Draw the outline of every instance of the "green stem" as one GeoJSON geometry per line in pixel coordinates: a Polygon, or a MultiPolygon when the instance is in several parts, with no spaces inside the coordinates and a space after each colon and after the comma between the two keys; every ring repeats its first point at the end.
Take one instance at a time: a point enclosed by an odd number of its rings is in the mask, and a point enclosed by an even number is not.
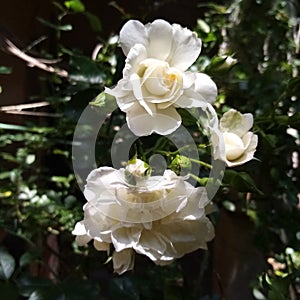
{"type": "Polygon", "coordinates": [[[212,169],[212,166],[209,164],[205,162],[191,158],[189,158],[191,162],[197,163],[201,165],[202,166],[206,167],[210,169],[212,169]]]}

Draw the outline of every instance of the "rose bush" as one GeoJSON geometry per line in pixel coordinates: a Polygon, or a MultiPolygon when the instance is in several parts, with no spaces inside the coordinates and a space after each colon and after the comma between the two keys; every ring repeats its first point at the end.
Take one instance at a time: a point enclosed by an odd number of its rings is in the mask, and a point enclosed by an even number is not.
{"type": "Polygon", "coordinates": [[[93,170],[88,177],[84,193],[88,202],[84,205],[84,219],[76,224],[73,234],[77,236],[76,240],[79,245],[84,245],[93,239],[95,249],[109,252],[111,243],[114,248],[112,258],[115,272],[121,274],[134,267],[134,252],[145,255],[158,265],[165,265],[186,254],[200,248],[206,249],[206,243],[214,237],[214,227],[206,215],[209,211],[209,201],[204,188],[195,188],[190,184],[170,170],[165,170],[164,176],[149,176],[141,177],[137,169],[145,170],[145,165],[138,160],[132,164],[119,170],[108,167],[103,167],[93,170]],[[128,174],[135,178],[134,185],[128,178],[128,174]]]}
{"type": "Polygon", "coordinates": [[[123,52],[127,56],[122,78],[114,89],[105,88],[105,92],[115,97],[119,108],[126,113],[128,127],[138,136],[149,135],[154,132],[164,135],[169,134],[177,129],[181,123],[181,117],[175,108],[206,107],[208,103],[213,103],[217,95],[217,87],[208,75],[201,73],[195,73],[186,70],[195,62],[201,51],[201,40],[191,31],[176,24],[172,25],[163,20],[157,20],[144,26],[143,24],[135,20],[129,20],[120,31],[120,42],[123,52]]]}
{"type": "Polygon", "coordinates": [[[228,167],[232,167],[240,165],[245,163],[253,159],[256,149],[258,141],[257,135],[248,130],[253,127],[253,117],[251,113],[242,114],[234,109],[230,109],[229,111],[225,113],[220,120],[220,129],[222,133],[225,145],[225,154],[224,161],[228,167]]]}

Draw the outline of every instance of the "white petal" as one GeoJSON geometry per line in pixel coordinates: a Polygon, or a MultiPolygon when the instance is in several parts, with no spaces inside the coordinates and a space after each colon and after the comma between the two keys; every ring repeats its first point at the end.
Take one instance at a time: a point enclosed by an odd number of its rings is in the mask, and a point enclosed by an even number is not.
{"type": "Polygon", "coordinates": [[[121,251],[128,248],[132,248],[135,246],[139,239],[141,234],[141,226],[135,226],[137,227],[132,227],[128,228],[124,227],[113,231],[111,236],[113,245],[114,245],[116,251],[121,251]]]}
{"type": "Polygon", "coordinates": [[[130,110],[136,103],[136,99],[132,91],[131,91],[122,97],[116,99],[117,104],[120,109],[124,112],[126,112],[130,110]]]}
{"type": "MultiPolygon", "coordinates": [[[[104,242],[111,243],[111,231],[116,227],[118,227],[119,223],[118,221],[110,218],[103,214],[101,210],[95,205],[94,206],[93,202],[88,202],[88,205],[85,210],[84,219],[85,225],[87,232],[87,233],[91,238],[95,238],[99,241],[104,242]]],[[[98,203],[101,201],[96,201],[94,202],[98,203]]]]}
{"type": "Polygon", "coordinates": [[[121,79],[118,83],[113,89],[106,87],[104,92],[112,96],[117,98],[118,97],[123,97],[127,95],[129,91],[124,88],[125,83],[126,85],[126,80],[121,79]]]}
{"type": "Polygon", "coordinates": [[[175,243],[174,247],[178,253],[185,254],[190,253],[198,249],[207,249],[207,242],[211,241],[214,237],[215,236],[214,229],[214,228],[211,222],[206,217],[199,222],[191,222],[191,226],[192,225],[189,229],[196,233],[195,234],[195,241],[175,243]]]}
{"type": "Polygon", "coordinates": [[[186,28],[182,28],[179,24],[173,24],[173,41],[172,48],[170,52],[170,56],[167,59],[171,67],[174,67],[184,71],[192,65],[198,57],[200,53],[201,49],[201,41],[196,34],[186,28]]]}
{"type": "MultiPolygon", "coordinates": [[[[194,81],[193,85],[185,89],[183,94],[175,103],[176,106],[186,108],[197,107],[201,107],[205,106],[205,103],[211,103],[215,102],[217,94],[217,88],[215,83],[211,79],[208,75],[201,73],[195,73],[194,81]]],[[[190,76],[190,81],[192,78],[190,76]]]]}
{"type": "Polygon", "coordinates": [[[246,149],[246,151],[251,151],[256,149],[258,143],[258,139],[257,135],[256,135],[251,132],[247,132],[242,138],[244,144],[246,149]]]}
{"type": "Polygon", "coordinates": [[[75,238],[76,243],[80,246],[83,246],[87,244],[91,239],[89,236],[85,235],[79,235],[81,236],[76,236],[76,240],[75,238]]]}
{"type": "Polygon", "coordinates": [[[84,194],[85,198],[89,201],[97,200],[104,191],[111,191],[111,194],[114,194],[113,189],[114,188],[120,185],[120,179],[119,181],[120,175],[118,175],[119,171],[114,169],[110,167],[102,167],[91,171],[87,178],[87,183],[84,190],[84,194]]]}
{"type": "Polygon", "coordinates": [[[258,141],[258,139],[257,135],[253,134],[252,132],[248,132],[243,138],[243,142],[244,140],[247,144],[247,148],[241,157],[240,156],[237,160],[231,161],[226,160],[226,163],[228,167],[233,167],[241,165],[253,159],[256,149],[258,141]],[[249,139],[250,137],[250,141],[249,139]]]}
{"type": "Polygon", "coordinates": [[[87,232],[84,224],[84,221],[79,221],[81,222],[77,222],[74,229],[73,228],[72,234],[75,235],[86,235],[87,232]]]}
{"type": "Polygon", "coordinates": [[[147,33],[145,28],[143,24],[140,22],[136,20],[130,20],[123,26],[120,32],[120,44],[125,55],[127,56],[131,48],[136,44],[141,44],[145,46],[147,48],[148,46],[147,33]]]}
{"type": "Polygon", "coordinates": [[[196,79],[196,74],[198,73],[187,71],[186,72],[182,72],[183,85],[183,89],[187,89],[191,87],[194,83],[196,79]]]}
{"type": "Polygon", "coordinates": [[[129,78],[131,74],[136,73],[137,73],[139,66],[140,62],[141,62],[147,58],[147,51],[144,45],[140,44],[135,44],[130,50],[126,59],[126,63],[124,68],[123,71],[123,78],[129,78]]]}
{"type": "Polygon", "coordinates": [[[184,91],[183,95],[180,96],[175,103],[175,106],[178,107],[185,108],[202,107],[206,106],[206,102],[203,96],[195,92],[193,88],[189,88],[184,91]]]}
{"type": "Polygon", "coordinates": [[[206,101],[212,104],[213,103],[215,102],[217,95],[217,87],[214,81],[207,75],[203,73],[196,73],[196,79],[194,84],[194,88],[195,92],[199,93],[205,100],[206,101]]]}
{"type": "Polygon", "coordinates": [[[181,122],[181,117],[177,112],[175,108],[171,107],[163,110],[159,110],[151,116],[139,105],[135,105],[134,108],[127,112],[127,122],[128,126],[135,135],[140,136],[144,136],[149,135],[155,132],[162,135],[167,135],[173,132],[180,126],[181,122]]]}
{"type": "Polygon", "coordinates": [[[114,271],[120,275],[127,271],[132,270],[134,266],[134,253],[132,249],[126,249],[124,250],[119,252],[115,251],[112,256],[113,262],[114,271]]]}
{"type": "Polygon", "coordinates": [[[172,41],[173,37],[172,32],[172,26],[167,22],[163,20],[156,20],[152,23],[146,25],[146,30],[147,28],[148,34],[149,47],[148,49],[149,57],[164,60],[169,56],[172,46],[172,41]]]}
{"type": "Polygon", "coordinates": [[[140,79],[138,75],[136,74],[132,74],[130,78],[131,84],[132,84],[133,92],[134,95],[139,104],[145,109],[150,116],[154,116],[153,115],[156,111],[156,105],[145,101],[143,96],[140,79]]]}
{"type": "Polygon", "coordinates": [[[218,127],[214,128],[210,131],[211,136],[210,137],[210,141],[213,147],[213,156],[215,160],[218,160],[225,161],[226,159],[225,145],[223,135],[220,131],[218,127]]]}
{"type": "Polygon", "coordinates": [[[133,248],[139,253],[148,256],[150,259],[154,261],[162,256],[167,248],[167,242],[164,237],[160,232],[152,230],[150,231],[145,229],[142,233],[139,243],[133,248]]]}
{"type": "Polygon", "coordinates": [[[253,126],[253,118],[252,114],[248,113],[246,114],[242,114],[236,110],[231,108],[228,112],[224,113],[224,114],[220,120],[220,127],[221,131],[225,132],[226,131],[234,133],[241,137],[253,126]]]}
{"type": "Polygon", "coordinates": [[[107,251],[109,254],[110,244],[108,243],[99,241],[95,239],[94,238],[94,243],[93,243],[96,250],[99,251],[107,251]]]}
{"type": "Polygon", "coordinates": [[[245,149],[246,149],[242,140],[239,136],[234,133],[230,132],[224,132],[223,134],[225,145],[226,159],[230,160],[231,161],[238,159],[244,153],[245,149]]]}

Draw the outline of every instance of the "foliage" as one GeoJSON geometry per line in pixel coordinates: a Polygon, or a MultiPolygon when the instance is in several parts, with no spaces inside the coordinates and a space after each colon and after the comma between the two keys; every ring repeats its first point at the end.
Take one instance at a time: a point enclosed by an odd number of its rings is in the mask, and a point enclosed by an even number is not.
{"type": "MultiPolygon", "coordinates": [[[[27,299],[198,299],[225,299],[226,295],[207,288],[198,288],[206,284],[205,277],[209,272],[211,258],[199,253],[204,265],[192,275],[193,285],[189,280],[191,276],[185,267],[186,258],[165,268],[155,267],[139,256],[135,273],[117,277],[113,275],[110,264],[106,263],[106,256],[90,248],[80,248],[73,242],[74,238],[71,234],[74,225],[82,216],[82,205],[85,201],[73,175],[71,147],[74,129],[82,111],[91,101],[95,109],[101,109],[106,101],[113,101],[102,97],[103,87],[115,84],[120,77],[124,59],[119,51],[115,37],[103,38],[101,21],[96,14],[88,11],[83,0],[53,2],[57,10],[57,18],[54,23],[39,18],[41,23],[55,33],[56,45],[52,53],[45,49],[41,52],[52,58],[60,58],[69,75],[65,78],[55,74],[44,74],[43,80],[47,82],[46,99],[50,104],[52,112],[59,116],[50,121],[17,125],[0,123],[0,202],[0,238],[3,246],[0,250],[0,293],[6,299],[18,299],[19,295],[27,299]],[[72,31],[72,24],[66,23],[67,15],[80,14],[87,18],[93,32],[102,45],[93,59],[80,50],[80,38],[76,51],[61,44],[63,31],[72,31]]],[[[242,215],[250,219],[255,228],[253,242],[266,258],[272,258],[262,274],[257,274],[257,280],[251,283],[254,299],[297,299],[300,295],[300,287],[299,170],[300,79],[299,74],[299,5],[294,1],[268,1],[232,0],[196,4],[203,14],[197,21],[195,30],[203,41],[202,53],[194,67],[212,76],[220,89],[216,107],[220,115],[233,106],[243,112],[251,112],[255,115],[254,128],[259,137],[259,147],[256,153],[257,160],[246,165],[225,171],[223,183],[214,200],[218,209],[214,217],[216,223],[221,210],[225,209],[236,215],[242,215]]],[[[169,166],[176,172],[189,172],[193,164],[202,165],[197,183],[205,185],[211,166],[204,164],[210,154],[207,140],[201,135],[194,135],[202,162],[191,161],[179,152],[167,139],[155,136],[140,138],[131,151],[147,161],[154,154],[164,156],[169,166]]],[[[101,128],[96,147],[98,165],[110,165],[109,149],[114,137],[116,128],[124,123],[124,115],[116,110],[101,128]]],[[[199,127],[191,121],[191,117],[182,112],[183,124],[192,132],[199,132],[199,127]]],[[[134,16],[134,12],[115,1],[111,5],[123,13],[123,17],[134,16]]],[[[12,71],[7,67],[0,67],[0,73],[8,74],[12,71]]],[[[86,128],[87,135],[91,128],[86,128]]]]}

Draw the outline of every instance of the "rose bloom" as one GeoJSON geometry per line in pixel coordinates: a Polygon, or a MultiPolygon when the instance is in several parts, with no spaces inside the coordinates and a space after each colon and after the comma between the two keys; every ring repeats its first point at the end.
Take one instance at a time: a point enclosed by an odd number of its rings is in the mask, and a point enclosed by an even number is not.
{"type": "Polygon", "coordinates": [[[176,24],[170,24],[163,20],[157,20],[144,26],[143,24],[135,20],[129,20],[120,31],[120,44],[124,53],[127,57],[123,73],[123,77],[113,89],[106,88],[105,92],[115,97],[119,108],[126,113],[128,127],[138,136],[149,135],[154,132],[164,135],[170,134],[181,125],[181,117],[175,108],[206,107],[207,103],[213,103],[217,95],[217,87],[208,75],[201,73],[194,73],[186,70],[195,62],[201,51],[201,41],[193,32],[176,24]]]}
{"type": "Polygon", "coordinates": [[[222,133],[225,145],[225,156],[224,160],[228,167],[232,167],[240,165],[245,163],[253,159],[254,154],[256,150],[258,139],[257,135],[248,130],[253,126],[253,117],[251,113],[242,114],[234,109],[230,109],[229,111],[224,114],[220,120],[220,129],[222,133]]]}
{"type": "Polygon", "coordinates": [[[84,245],[93,239],[94,246],[97,250],[109,252],[112,244],[114,251],[112,256],[114,271],[121,274],[128,270],[133,269],[135,252],[145,255],[158,265],[165,265],[186,254],[200,248],[206,249],[207,244],[214,236],[214,227],[206,216],[209,210],[209,202],[204,187],[196,188],[170,170],[165,170],[163,176],[135,176],[138,168],[132,167],[122,168],[118,170],[108,167],[102,167],[92,171],[88,176],[84,194],[88,202],[84,206],[84,219],[76,224],[73,234],[77,236],[76,240],[79,245],[84,245]],[[134,184],[128,183],[128,175],[133,176],[135,180],[134,184]],[[129,172],[134,168],[134,173],[129,172]]]}

